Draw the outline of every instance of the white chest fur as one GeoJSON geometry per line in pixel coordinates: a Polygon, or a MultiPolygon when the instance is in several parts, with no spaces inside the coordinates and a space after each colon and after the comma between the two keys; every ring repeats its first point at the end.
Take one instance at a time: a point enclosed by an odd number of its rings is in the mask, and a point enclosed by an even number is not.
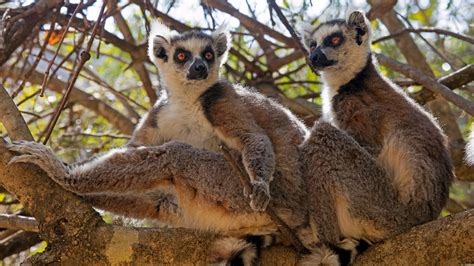
{"type": "Polygon", "coordinates": [[[337,127],[337,119],[334,112],[333,105],[333,99],[334,97],[337,93],[337,89],[332,88],[326,85],[323,88],[321,95],[322,101],[322,119],[327,122],[337,127]]]}
{"type": "Polygon", "coordinates": [[[160,142],[164,142],[172,140],[180,141],[189,144],[198,148],[202,148],[213,151],[219,151],[219,140],[210,123],[205,116],[201,106],[199,102],[189,103],[174,101],[175,102],[168,101],[160,110],[157,115],[158,126],[160,131],[159,138],[162,138],[160,142]]]}

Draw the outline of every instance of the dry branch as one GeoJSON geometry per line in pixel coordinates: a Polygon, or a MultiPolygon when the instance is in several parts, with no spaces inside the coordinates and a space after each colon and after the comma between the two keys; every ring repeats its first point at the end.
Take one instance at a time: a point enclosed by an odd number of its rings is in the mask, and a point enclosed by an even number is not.
{"type": "Polygon", "coordinates": [[[448,30],[435,28],[417,28],[419,29],[411,28],[407,28],[398,32],[377,39],[372,42],[373,44],[391,39],[395,38],[403,34],[408,32],[411,33],[422,33],[426,32],[431,33],[435,33],[450,36],[467,42],[471,44],[474,44],[474,38],[470,36],[453,32],[448,30]]]}
{"type": "Polygon", "coordinates": [[[27,140],[32,141],[33,137],[30,132],[21,114],[16,107],[16,105],[8,94],[4,87],[0,83],[0,123],[3,123],[11,139],[16,140],[27,140]]]}
{"type": "MultiPolygon", "coordinates": [[[[2,66],[10,57],[13,52],[22,44],[23,44],[33,31],[36,26],[56,7],[64,1],[62,0],[40,0],[24,11],[20,8],[19,14],[11,18],[8,22],[9,27],[5,29],[4,35],[4,49],[0,49],[0,66],[2,66]],[[24,19],[26,15],[28,19],[24,19]]],[[[13,9],[11,13],[17,13],[13,9]]]]}
{"type": "Polygon", "coordinates": [[[405,233],[385,241],[381,244],[376,245],[368,250],[360,257],[356,260],[356,265],[379,265],[383,264],[396,265],[460,265],[474,263],[474,209],[467,211],[422,225],[416,227],[405,233]]]}
{"type": "MultiPolygon", "coordinates": [[[[71,93],[70,97],[70,101],[74,101],[89,109],[98,115],[103,117],[117,129],[122,133],[129,135],[131,135],[135,125],[125,116],[104,102],[85,92],[77,88],[74,88],[71,93]]],[[[51,78],[51,80],[47,87],[60,94],[67,85],[66,83],[56,78],[51,78]]],[[[0,76],[5,77],[9,77],[14,79],[21,78],[21,72],[17,69],[0,69],[0,76]]],[[[28,81],[34,84],[40,85],[43,80],[43,74],[34,70],[28,81]]],[[[21,139],[28,139],[22,137],[21,139]]]]}
{"type": "Polygon", "coordinates": [[[0,241],[0,260],[1,260],[12,255],[17,254],[28,249],[42,241],[37,233],[31,232],[17,231],[12,235],[4,240],[0,241]]]}
{"type": "Polygon", "coordinates": [[[416,68],[406,64],[401,63],[388,57],[381,54],[376,55],[378,61],[383,65],[410,78],[415,81],[422,85],[433,93],[441,96],[445,99],[457,106],[468,113],[472,116],[474,116],[474,103],[471,102],[465,99],[461,96],[453,92],[446,86],[440,83],[436,80],[425,74],[421,71],[416,68]]]}
{"type": "Polygon", "coordinates": [[[38,224],[34,218],[25,216],[21,216],[5,214],[0,214],[0,228],[7,228],[11,229],[22,230],[32,232],[38,232],[38,224]]]}
{"type": "MultiPolygon", "coordinates": [[[[471,64],[444,76],[438,79],[438,82],[446,86],[452,90],[459,88],[473,81],[474,79],[474,64],[471,64]]],[[[420,104],[424,104],[429,101],[434,99],[433,95],[430,91],[422,90],[413,95],[414,97],[420,104]]],[[[413,80],[411,85],[421,85],[413,80]]]]}
{"type": "MultiPolygon", "coordinates": [[[[85,50],[81,51],[79,55],[79,61],[70,81],[69,82],[64,94],[52,118],[48,124],[43,144],[47,143],[58,120],[61,113],[64,108],[67,101],[82,68],[85,64],[91,57],[90,52],[91,47],[100,24],[103,16],[107,0],[105,0],[99,12],[97,20],[94,26],[88,43],[85,50]]],[[[74,14],[79,10],[82,5],[82,1],[74,12],[74,14]]],[[[48,78],[43,79],[48,81],[48,78]]],[[[68,21],[68,27],[70,24],[68,21]]]]}

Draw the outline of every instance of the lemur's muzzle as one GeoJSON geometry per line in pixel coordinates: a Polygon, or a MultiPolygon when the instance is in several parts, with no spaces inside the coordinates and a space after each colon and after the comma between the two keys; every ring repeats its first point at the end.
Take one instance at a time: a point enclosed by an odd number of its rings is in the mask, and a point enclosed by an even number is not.
{"type": "Polygon", "coordinates": [[[313,67],[318,68],[323,68],[331,66],[337,63],[337,61],[333,60],[328,60],[328,59],[324,53],[322,51],[320,47],[319,47],[310,54],[309,57],[311,63],[313,67]]]}
{"type": "Polygon", "coordinates": [[[187,76],[188,80],[199,80],[206,79],[208,75],[208,68],[206,64],[202,59],[198,58],[197,58],[190,67],[189,71],[187,76]]]}

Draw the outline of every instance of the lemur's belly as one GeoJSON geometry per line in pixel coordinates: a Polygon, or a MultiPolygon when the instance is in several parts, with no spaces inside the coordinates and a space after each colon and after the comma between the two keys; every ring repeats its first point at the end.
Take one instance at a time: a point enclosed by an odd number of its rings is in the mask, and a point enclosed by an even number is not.
{"type": "Polygon", "coordinates": [[[206,118],[200,106],[189,106],[185,107],[168,104],[158,114],[158,118],[160,130],[160,138],[163,138],[163,142],[174,140],[183,142],[191,145],[197,148],[201,148],[213,151],[219,151],[219,147],[220,141],[209,122],[206,118]]]}
{"type": "Polygon", "coordinates": [[[183,218],[179,223],[186,228],[192,228],[209,231],[225,233],[228,235],[241,236],[249,234],[266,234],[275,232],[277,228],[268,215],[263,212],[245,211],[240,212],[236,211],[230,211],[220,204],[215,201],[211,201],[187,186],[181,186],[176,183],[176,193],[182,212],[183,218]]]}

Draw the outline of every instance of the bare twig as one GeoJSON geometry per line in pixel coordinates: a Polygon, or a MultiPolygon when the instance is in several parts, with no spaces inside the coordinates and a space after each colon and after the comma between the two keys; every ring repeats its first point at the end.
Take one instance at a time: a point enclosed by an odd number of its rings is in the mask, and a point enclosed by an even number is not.
{"type": "Polygon", "coordinates": [[[310,62],[309,61],[309,54],[307,50],[301,42],[301,38],[298,35],[294,29],[290,24],[278,5],[276,4],[275,0],[267,0],[270,10],[274,10],[282,23],[283,23],[286,28],[290,33],[291,36],[296,43],[296,45],[303,54],[307,63],[307,64],[315,74],[319,75],[317,70],[313,68],[310,62]]]}
{"type": "Polygon", "coordinates": [[[97,20],[91,33],[89,41],[85,50],[81,51],[79,58],[79,62],[77,68],[74,73],[70,82],[69,83],[65,93],[53,117],[48,126],[43,144],[46,144],[50,137],[55,125],[59,118],[60,114],[64,107],[68,99],[70,93],[78,77],[81,70],[85,63],[89,60],[91,56],[89,51],[90,51],[95,36],[101,24],[102,17],[103,15],[108,1],[105,0],[100,10],[97,20]]]}
{"type": "MultiPolygon", "coordinates": [[[[25,74],[22,82],[19,87],[16,91],[18,93],[23,90],[23,88],[32,72],[35,70],[38,64],[41,60],[44,52],[48,44],[50,38],[54,30],[54,29],[59,12],[60,9],[58,8],[57,12],[54,17],[53,21],[51,22],[51,26],[49,30],[42,46],[34,62],[27,73],[25,74]]],[[[16,94],[12,94],[12,98],[15,98],[16,94]]],[[[43,96],[43,91],[42,89],[40,95],[43,96]]]]}
{"type": "Polygon", "coordinates": [[[474,38],[470,36],[458,33],[453,32],[448,30],[435,28],[417,28],[419,29],[411,28],[407,28],[392,34],[388,35],[377,39],[371,42],[373,43],[373,44],[395,38],[407,32],[416,33],[424,33],[422,32],[434,33],[451,36],[452,37],[474,44],[474,38]]]}
{"type": "MultiPolygon", "coordinates": [[[[68,30],[71,24],[72,18],[63,30],[63,33],[58,44],[58,45],[57,49],[50,62],[45,72],[44,78],[40,94],[41,97],[43,97],[46,86],[46,84],[49,78],[49,72],[52,66],[52,65],[56,58],[58,54],[62,44],[68,32],[68,30]]],[[[82,0],[77,6],[72,15],[73,18],[81,8],[83,4],[82,0]]]]}
{"type": "Polygon", "coordinates": [[[38,232],[38,224],[36,220],[34,218],[25,216],[21,216],[6,214],[0,214],[0,228],[7,228],[11,229],[22,230],[32,232],[38,232]]]}
{"type": "MultiPolygon", "coordinates": [[[[304,254],[309,254],[309,250],[305,247],[287,224],[280,218],[269,205],[265,211],[270,217],[277,225],[282,234],[295,248],[299,253],[304,254]]],[[[234,170],[238,172],[241,183],[247,191],[252,191],[252,186],[250,182],[250,179],[247,173],[244,169],[232,155],[230,150],[226,145],[222,144],[220,147],[226,160],[230,163],[234,170]]]]}
{"type": "MultiPolygon", "coordinates": [[[[124,134],[132,134],[135,125],[130,120],[130,119],[106,103],[87,93],[75,87],[72,91],[69,99],[78,103],[89,109],[93,112],[103,117],[114,127],[124,134]]],[[[48,88],[60,94],[67,85],[68,84],[52,76],[51,81],[48,85],[48,88]]],[[[13,78],[20,77],[20,72],[15,69],[0,69],[0,76],[4,76],[13,78]]],[[[42,73],[35,71],[30,77],[29,81],[34,84],[41,84],[43,75],[42,73]]]]}

